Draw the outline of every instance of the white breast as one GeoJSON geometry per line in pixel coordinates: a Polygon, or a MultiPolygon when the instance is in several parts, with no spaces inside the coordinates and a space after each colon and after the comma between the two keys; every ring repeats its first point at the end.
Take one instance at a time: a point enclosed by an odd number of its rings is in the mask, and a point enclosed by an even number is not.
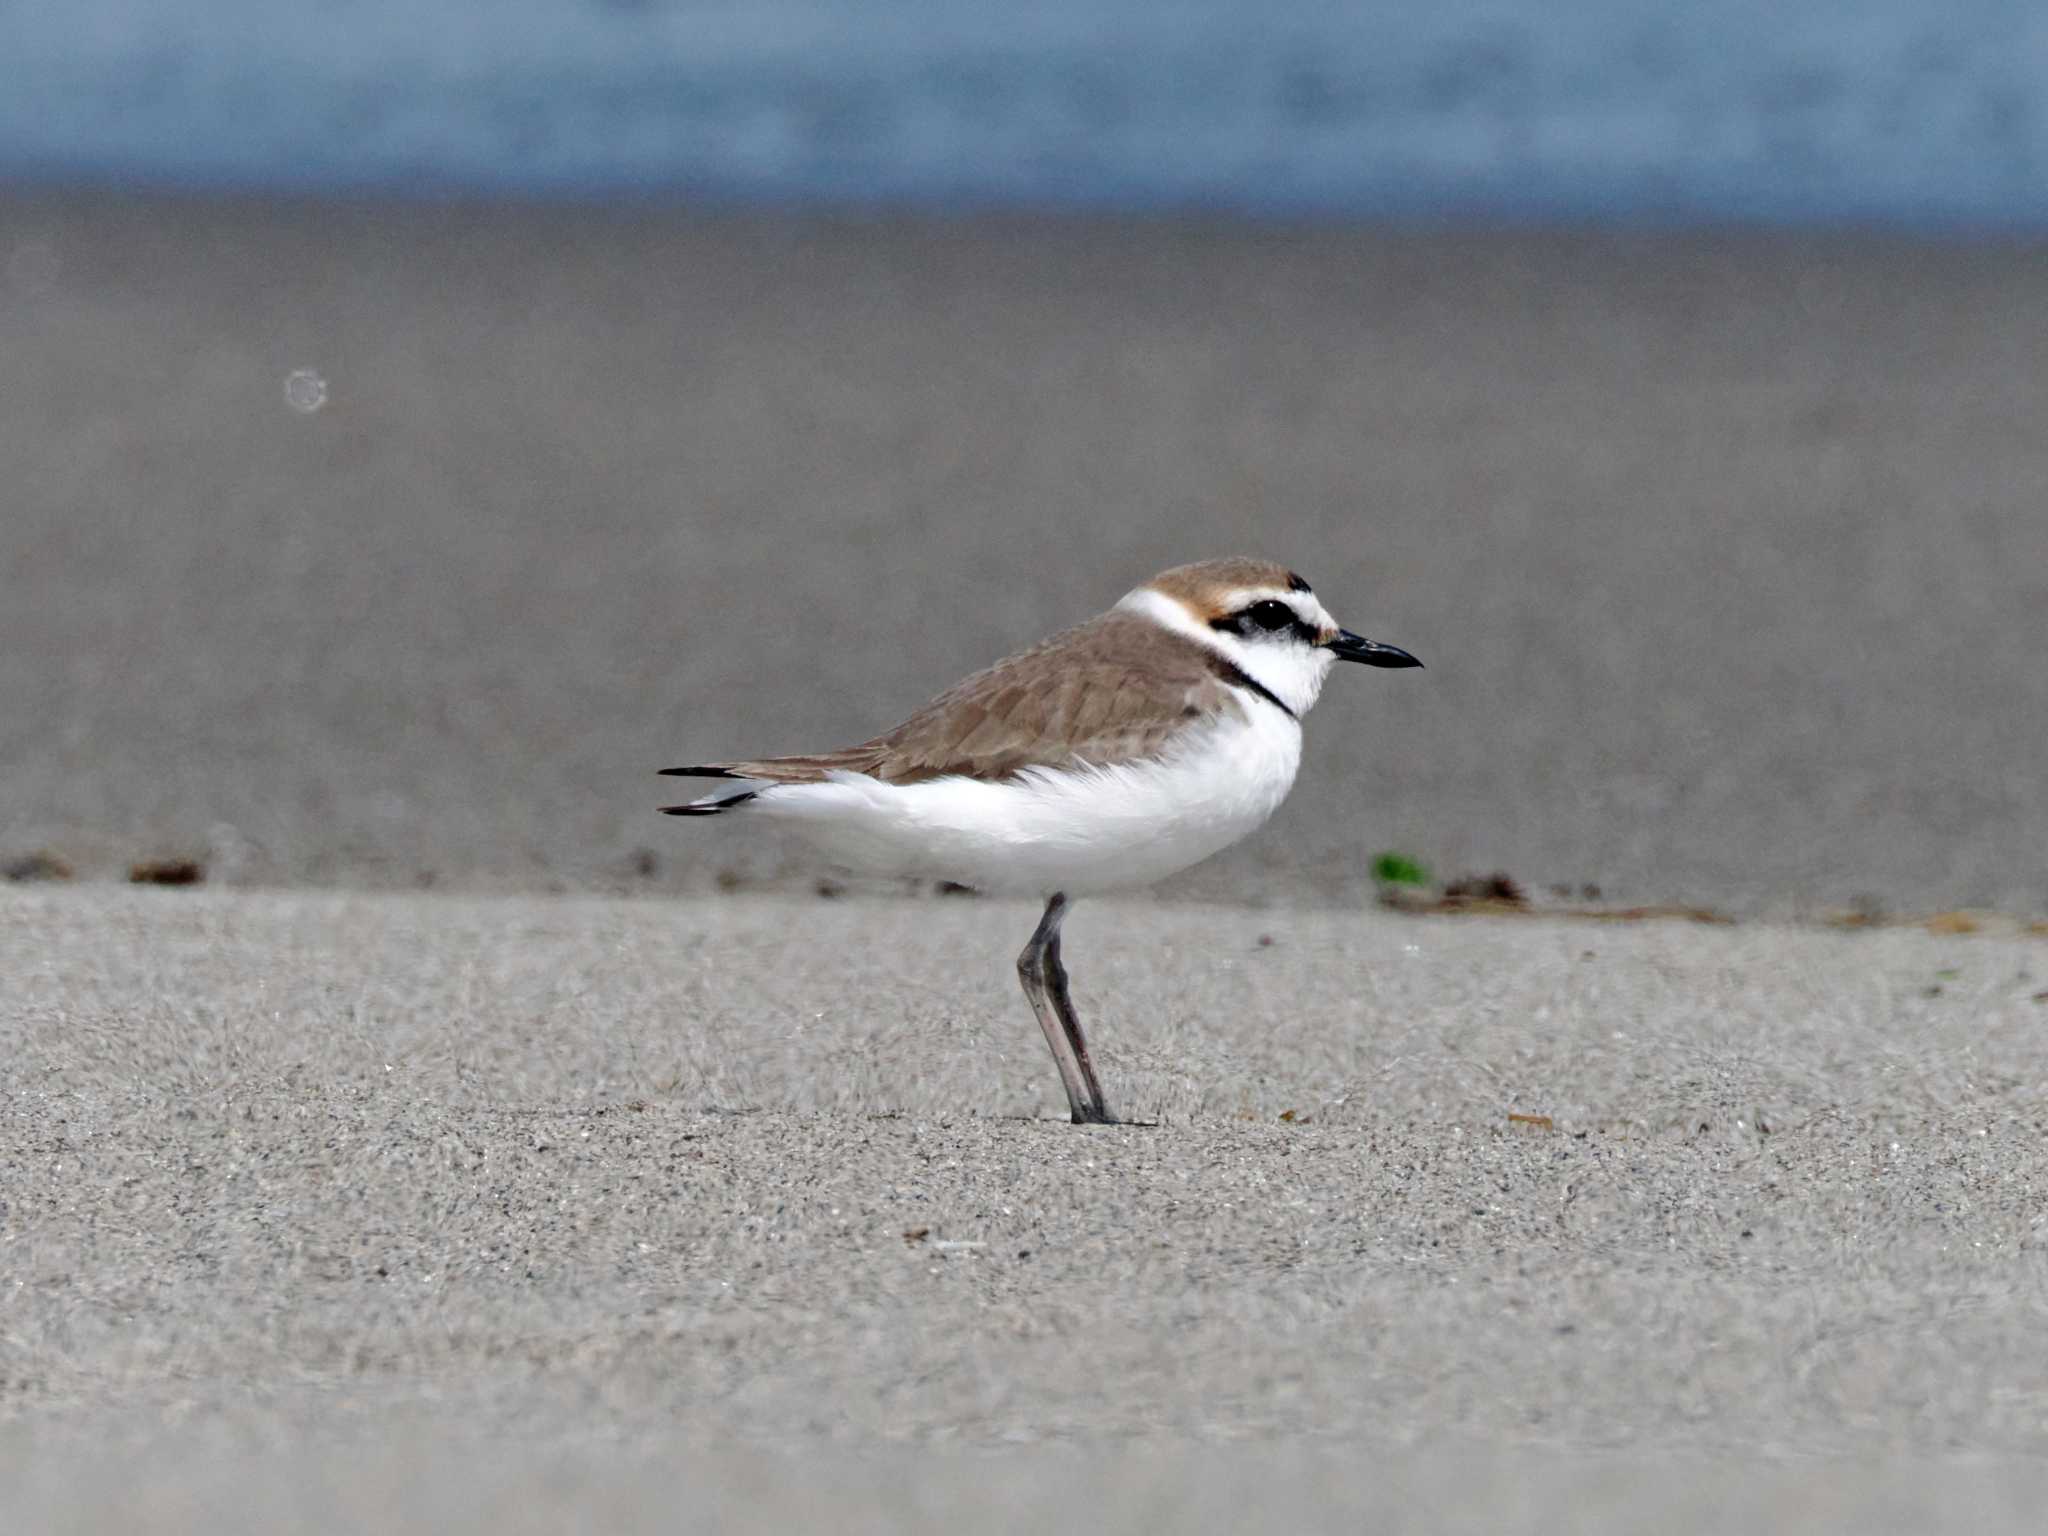
{"type": "Polygon", "coordinates": [[[1241,689],[1242,713],[1193,730],[1166,756],[1154,762],[1076,771],[1032,770],[997,784],[954,776],[899,786],[854,773],[834,773],[828,783],[767,788],[746,812],[786,821],[840,865],[859,871],[954,880],[992,893],[1078,896],[1148,884],[1218,852],[1262,825],[1286,797],[1300,764],[1300,723],[1241,689]]]}

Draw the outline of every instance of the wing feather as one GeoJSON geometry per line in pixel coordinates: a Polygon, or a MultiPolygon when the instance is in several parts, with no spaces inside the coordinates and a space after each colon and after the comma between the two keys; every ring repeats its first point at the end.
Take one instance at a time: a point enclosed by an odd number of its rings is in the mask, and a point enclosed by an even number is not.
{"type": "Polygon", "coordinates": [[[820,782],[835,770],[862,773],[896,784],[954,775],[1001,780],[1032,767],[1112,766],[1157,757],[1201,720],[1242,709],[1226,682],[1228,661],[1195,640],[1167,631],[1142,615],[1112,611],[967,678],[941,694],[892,731],[837,751],[705,764],[687,772],[773,783],[820,782]]]}

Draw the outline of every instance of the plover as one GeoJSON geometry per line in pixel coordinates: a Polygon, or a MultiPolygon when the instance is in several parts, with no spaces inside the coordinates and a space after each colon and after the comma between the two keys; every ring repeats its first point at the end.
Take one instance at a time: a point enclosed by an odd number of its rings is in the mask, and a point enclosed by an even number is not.
{"type": "Polygon", "coordinates": [[[1175,567],[1134,588],[1109,611],[958,682],[888,733],[836,751],[670,767],[662,773],[732,781],[666,814],[780,820],[845,869],[946,880],[991,893],[1036,896],[1044,914],[1016,962],[1021,983],[1058,1065],[1074,1123],[1114,1123],[1070,997],[1060,949],[1060,925],[1077,897],[1144,885],[1206,859],[1262,825],[1290,791],[1301,758],[1302,722],[1336,660],[1393,668],[1421,666],[1410,653],[1339,628],[1303,578],[1272,562],[1235,557],[1175,567]]]}

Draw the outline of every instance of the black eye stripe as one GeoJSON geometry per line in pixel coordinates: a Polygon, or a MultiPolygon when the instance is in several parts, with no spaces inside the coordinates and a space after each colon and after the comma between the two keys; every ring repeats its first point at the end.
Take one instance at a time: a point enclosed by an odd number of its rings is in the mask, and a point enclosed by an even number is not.
{"type": "Polygon", "coordinates": [[[1244,636],[1266,633],[1290,632],[1294,637],[1310,645],[1318,644],[1318,632],[1314,627],[1302,621],[1290,605],[1275,599],[1261,599],[1236,612],[1210,621],[1212,629],[1244,636]]]}

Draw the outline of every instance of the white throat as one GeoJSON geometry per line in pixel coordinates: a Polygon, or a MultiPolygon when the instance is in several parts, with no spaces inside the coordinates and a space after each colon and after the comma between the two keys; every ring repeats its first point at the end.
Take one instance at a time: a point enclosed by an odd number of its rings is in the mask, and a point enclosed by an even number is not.
{"type": "Polygon", "coordinates": [[[1180,602],[1152,588],[1140,587],[1126,594],[1116,606],[1120,610],[1143,615],[1167,629],[1191,639],[1222,656],[1275,696],[1297,716],[1303,715],[1314,705],[1336,657],[1328,650],[1294,641],[1251,642],[1204,624],[1180,602]]]}

